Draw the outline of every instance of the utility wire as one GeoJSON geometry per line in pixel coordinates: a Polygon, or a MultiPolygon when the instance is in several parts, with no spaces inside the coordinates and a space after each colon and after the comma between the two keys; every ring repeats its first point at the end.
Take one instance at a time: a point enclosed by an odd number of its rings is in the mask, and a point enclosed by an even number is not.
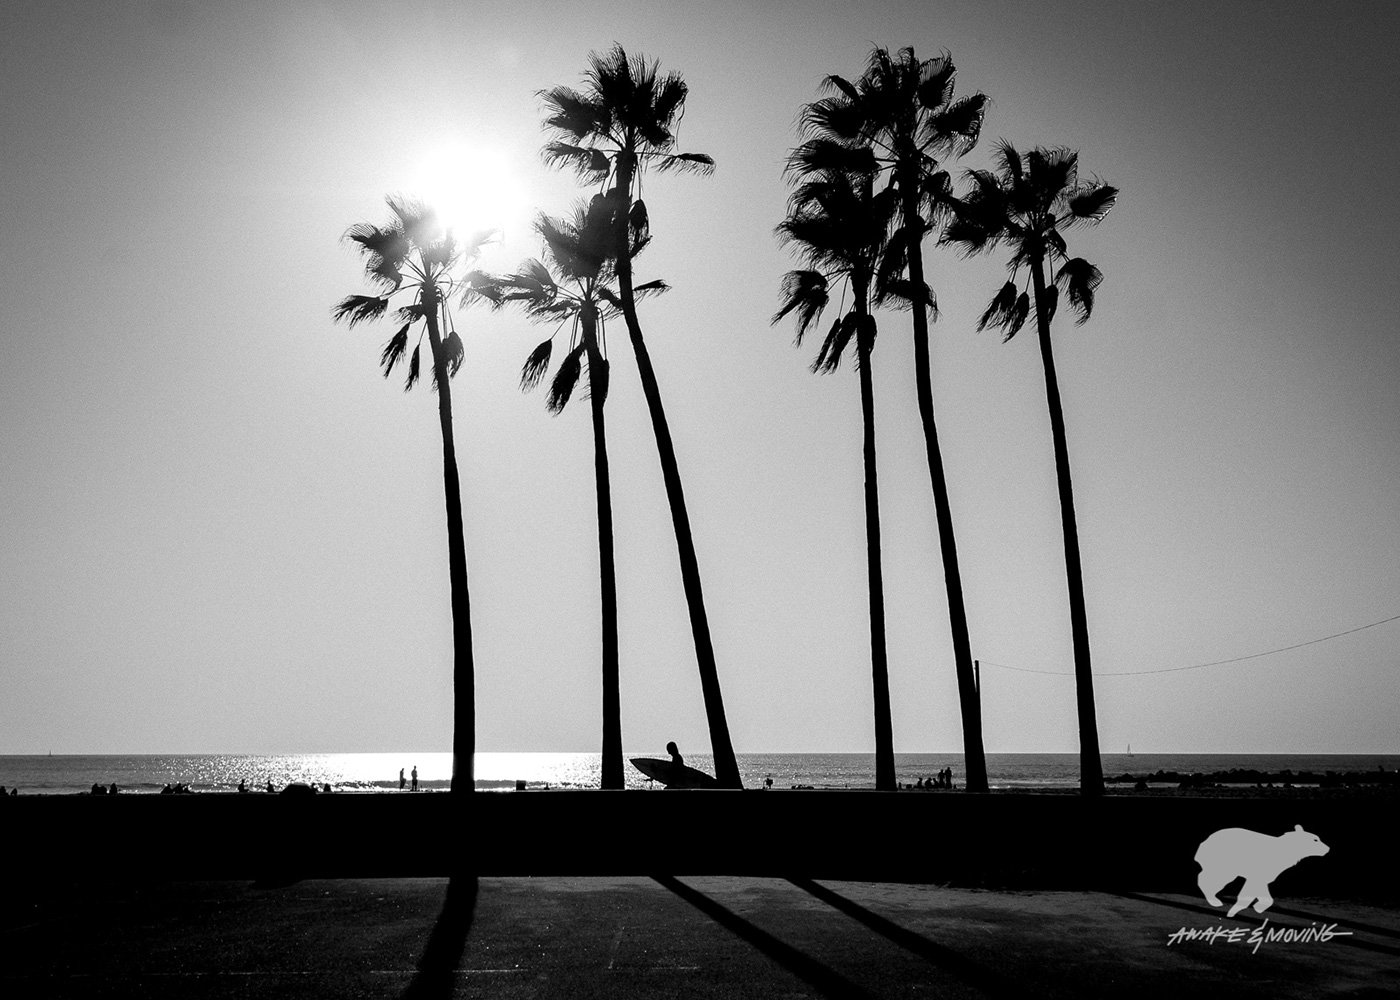
{"type": "MultiPolygon", "coordinates": [[[[1287,646],[1243,656],[1189,665],[1138,671],[1102,672],[1095,671],[1094,676],[1134,676],[1184,671],[1235,663],[1258,658],[1296,649],[1348,635],[1395,621],[1400,620],[1400,615],[1396,615],[1378,621],[1323,637],[1287,646]]],[[[982,659],[981,663],[1009,670],[1058,676],[1073,676],[1073,672],[1055,671],[1012,666],[982,659]]]]}

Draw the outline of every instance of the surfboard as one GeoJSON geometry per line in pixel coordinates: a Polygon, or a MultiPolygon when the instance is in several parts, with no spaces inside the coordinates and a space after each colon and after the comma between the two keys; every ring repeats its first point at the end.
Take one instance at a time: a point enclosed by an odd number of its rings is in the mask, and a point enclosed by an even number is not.
{"type": "Polygon", "coordinates": [[[718,781],[713,776],[686,765],[677,765],[669,759],[647,758],[631,758],[631,763],[647,777],[661,782],[668,788],[720,788],[718,781]]]}

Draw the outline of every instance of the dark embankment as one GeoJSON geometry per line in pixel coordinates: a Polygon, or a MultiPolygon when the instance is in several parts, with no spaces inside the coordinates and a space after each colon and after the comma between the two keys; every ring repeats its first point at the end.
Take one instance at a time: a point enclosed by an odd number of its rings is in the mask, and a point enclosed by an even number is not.
{"type": "Polygon", "coordinates": [[[36,796],[7,800],[0,809],[12,864],[6,877],[61,879],[146,877],[163,879],[436,876],[446,875],[735,874],[851,879],[949,882],[960,885],[1196,892],[1195,848],[1214,830],[1238,826],[1277,836],[1300,824],[1331,847],[1327,857],[1305,859],[1275,880],[1277,894],[1400,899],[1400,870],[1393,862],[1392,798],[1283,799],[1112,796],[1092,802],[1070,795],[934,795],[864,791],[762,792],[695,791],[667,792],[542,791],[475,794],[460,813],[448,794],[321,795],[299,798],[265,795],[117,796],[36,796]]]}

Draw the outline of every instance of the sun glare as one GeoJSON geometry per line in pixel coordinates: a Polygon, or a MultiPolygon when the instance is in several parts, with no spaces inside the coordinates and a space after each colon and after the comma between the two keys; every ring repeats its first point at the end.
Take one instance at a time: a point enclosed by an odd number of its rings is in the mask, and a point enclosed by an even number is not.
{"type": "Polygon", "coordinates": [[[481,230],[498,230],[498,240],[521,236],[520,229],[528,222],[525,192],[507,157],[498,150],[462,142],[438,148],[425,157],[411,180],[409,192],[422,199],[436,210],[442,223],[464,239],[481,230]]]}

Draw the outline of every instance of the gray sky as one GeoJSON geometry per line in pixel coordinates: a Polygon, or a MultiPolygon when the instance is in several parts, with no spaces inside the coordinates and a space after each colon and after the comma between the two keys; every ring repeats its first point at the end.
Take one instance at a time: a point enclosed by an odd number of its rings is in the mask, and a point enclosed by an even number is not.
{"type": "MultiPolygon", "coordinates": [[[[856,374],[811,375],[788,326],[769,327],[789,258],[771,238],[786,201],[781,169],[797,113],[826,73],[858,76],[873,44],[954,53],[960,91],[991,96],[982,144],[959,167],[987,166],[992,139],[1079,148],[1082,166],[1124,192],[1105,224],[1071,238],[1107,275],[1089,324],[1055,329],[1078,509],[1095,668],[1103,674],[1163,670],[1300,643],[1400,614],[1400,347],[1397,343],[1400,117],[1391,4],[966,4],[67,4],[3,2],[0,73],[0,752],[361,751],[450,748],[450,630],[440,451],[434,396],[380,378],[377,352],[392,330],[332,326],[331,305],[366,286],[341,234],[351,222],[384,220],[383,195],[410,189],[440,150],[463,145],[509,165],[505,239],[482,263],[502,270],[537,252],[526,223],[535,208],[561,214],[585,191],[539,164],[539,89],[579,81],[588,53],[617,41],[682,73],[691,87],[680,146],[715,156],[713,178],[650,176],[645,190],[655,238],[637,273],[675,286],[641,311],[687,488],[732,734],[738,751],[868,751],[873,748],[856,374]]],[[[454,387],[476,640],[480,750],[596,750],[600,734],[596,532],[587,408],[552,417],[516,384],[520,363],[545,331],[475,309],[459,315],[468,357],[454,387]]],[[[1062,546],[1040,359],[1033,338],[976,334],[974,320],[1005,276],[1000,259],[965,262],[942,250],[928,256],[943,315],[934,329],[934,386],[976,657],[1014,668],[982,670],[987,751],[1073,751],[1077,746],[1062,546]]],[[[1399,622],[1233,666],[1097,679],[1100,736],[1106,751],[1397,752],[1399,622]]],[[[624,745],[707,752],[708,738],[654,441],[622,325],[616,326],[608,408],[618,552],[624,745]]],[[[961,750],[942,578],[915,402],[908,316],[883,313],[874,361],[896,751],[961,750]]]]}

